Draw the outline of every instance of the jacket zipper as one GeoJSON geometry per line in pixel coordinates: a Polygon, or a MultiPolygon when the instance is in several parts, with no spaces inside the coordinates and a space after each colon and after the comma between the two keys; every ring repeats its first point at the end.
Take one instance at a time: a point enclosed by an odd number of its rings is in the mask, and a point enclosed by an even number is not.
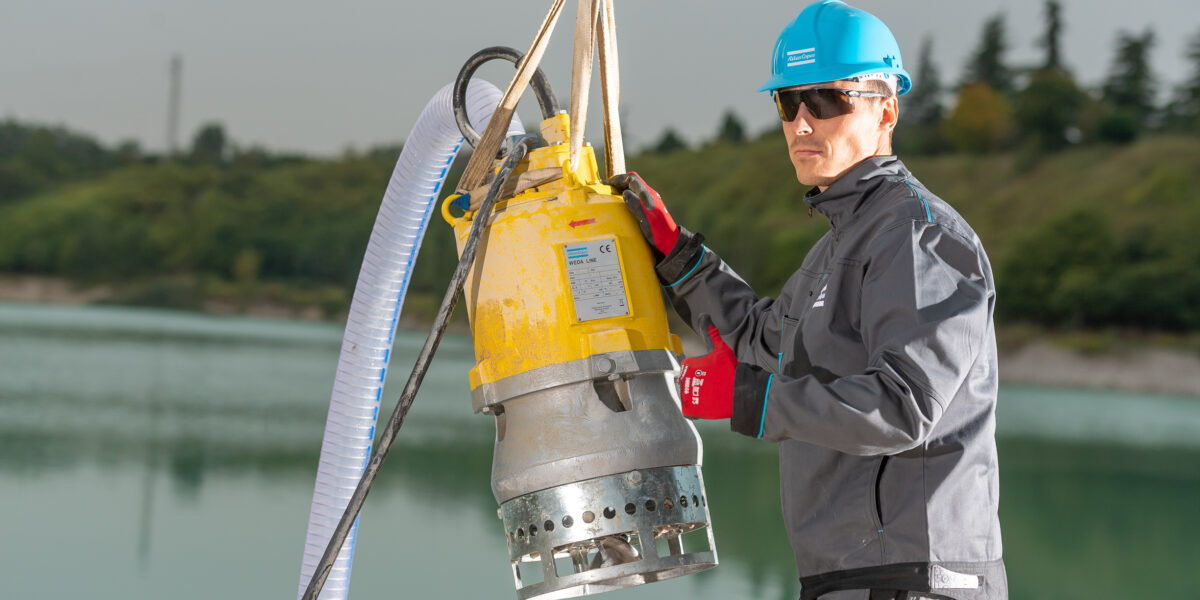
{"type": "Polygon", "coordinates": [[[874,484],[875,488],[875,512],[879,529],[878,533],[883,533],[883,522],[881,496],[881,487],[882,477],[890,456],[884,456],[881,460],[880,465],[877,471],[874,484]]]}

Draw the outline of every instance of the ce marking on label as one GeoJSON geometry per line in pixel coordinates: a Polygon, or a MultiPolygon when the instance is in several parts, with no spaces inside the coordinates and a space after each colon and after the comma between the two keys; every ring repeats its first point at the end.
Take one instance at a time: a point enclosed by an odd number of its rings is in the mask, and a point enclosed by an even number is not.
{"type": "Polygon", "coordinates": [[[598,251],[602,254],[611,253],[615,252],[614,245],[611,241],[600,245],[598,251]]]}

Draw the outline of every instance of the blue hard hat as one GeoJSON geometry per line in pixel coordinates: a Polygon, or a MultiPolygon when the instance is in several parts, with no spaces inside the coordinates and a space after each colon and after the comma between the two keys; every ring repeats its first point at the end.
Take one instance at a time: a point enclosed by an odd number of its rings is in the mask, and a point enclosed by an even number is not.
{"type": "Polygon", "coordinates": [[[840,80],[868,74],[887,73],[897,77],[897,94],[902,95],[911,89],[911,78],[903,67],[899,46],[890,30],[881,20],[867,12],[850,6],[839,0],[821,0],[806,7],[780,34],[773,53],[772,76],[758,91],[768,91],[793,86],[840,80]]]}

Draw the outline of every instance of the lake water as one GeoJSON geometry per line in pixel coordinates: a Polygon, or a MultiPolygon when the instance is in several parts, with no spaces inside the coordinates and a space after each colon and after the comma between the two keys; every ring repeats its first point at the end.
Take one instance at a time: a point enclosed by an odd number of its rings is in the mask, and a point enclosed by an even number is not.
{"type": "MultiPolygon", "coordinates": [[[[210,316],[145,309],[0,305],[0,599],[294,598],[319,447],[341,336],[336,324],[210,316]]],[[[1073,390],[1003,386],[1000,401],[1001,518],[1013,600],[1200,598],[1200,399],[1073,390]]],[[[491,420],[471,413],[466,374],[473,361],[469,339],[450,335],[443,344],[361,518],[351,589],[353,598],[515,598],[505,543],[489,484],[493,432],[491,420]]],[[[611,599],[796,598],[799,588],[779,512],[775,446],[734,435],[720,424],[701,424],[706,449],[704,471],[721,565],[705,573],[609,593],[611,599]]],[[[391,408],[424,337],[424,333],[399,334],[384,402],[391,408]]]]}

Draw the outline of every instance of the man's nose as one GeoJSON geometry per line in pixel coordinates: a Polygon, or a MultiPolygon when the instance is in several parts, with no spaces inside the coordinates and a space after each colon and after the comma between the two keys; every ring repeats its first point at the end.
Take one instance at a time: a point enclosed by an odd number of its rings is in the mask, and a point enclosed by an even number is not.
{"type": "Polygon", "coordinates": [[[796,135],[810,135],[813,131],[810,121],[812,117],[808,111],[806,105],[801,104],[794,119],[788,125],[796,135]]]}

